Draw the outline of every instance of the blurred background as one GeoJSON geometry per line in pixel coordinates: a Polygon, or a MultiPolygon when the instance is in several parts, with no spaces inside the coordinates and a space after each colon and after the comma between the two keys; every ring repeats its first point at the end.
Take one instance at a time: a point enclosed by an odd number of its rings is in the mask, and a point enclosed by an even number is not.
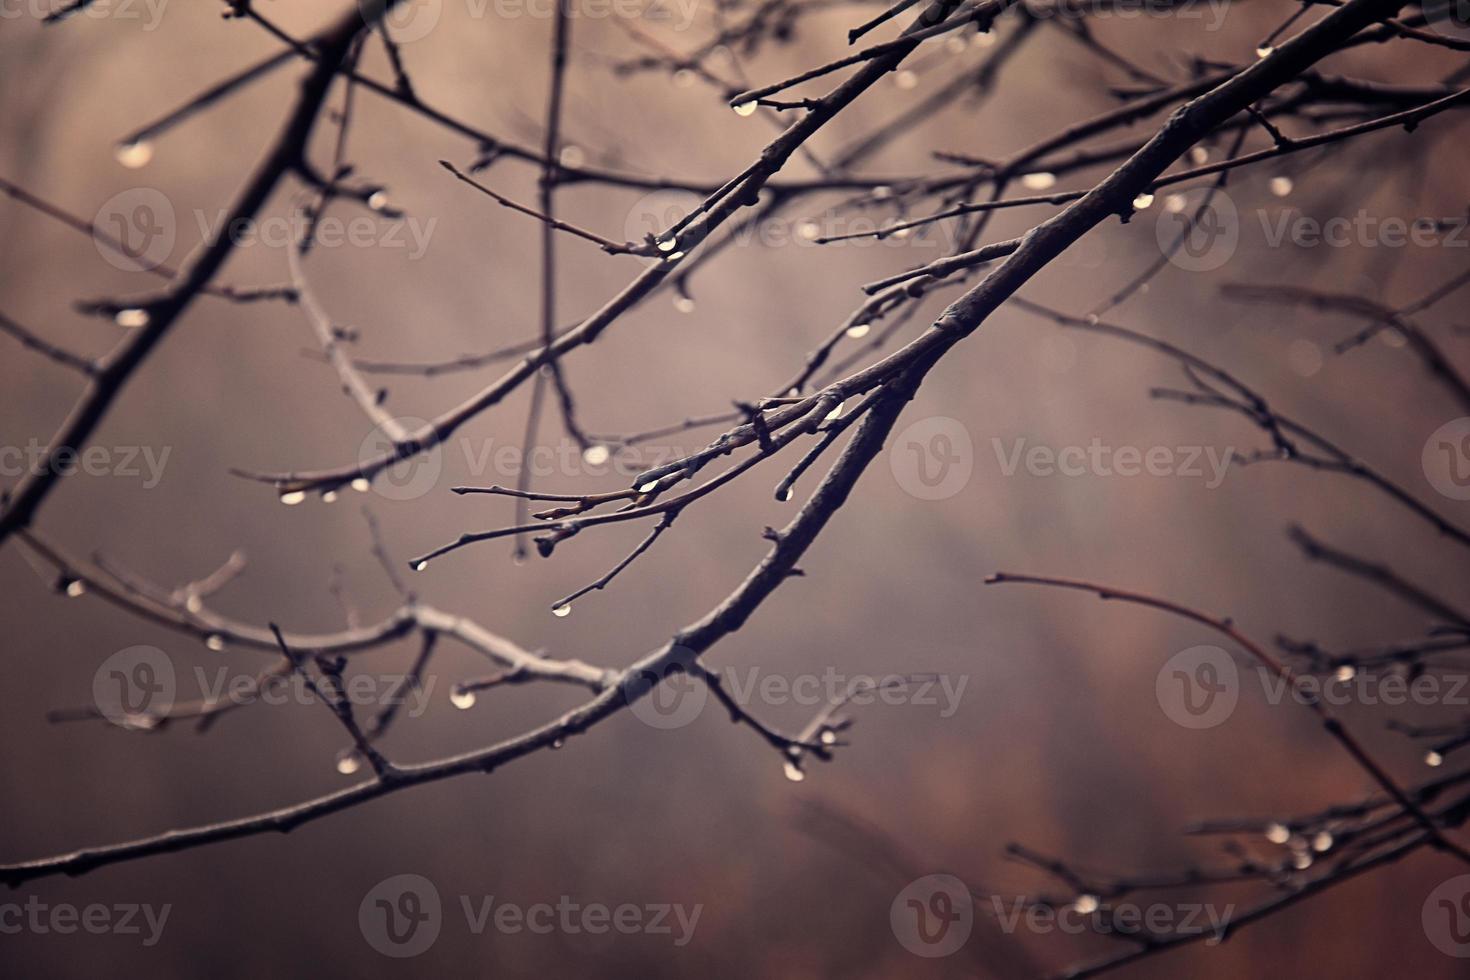
{"type": "MultiPolygon", "coordinates": [[[[1003,853],[1010,840],[1116,873],[1218,862],[1218,842],[1181,833],[1202,818],[1277,818],[1367,796],[1372,786],[1307,712],[1246,686],[1228,722],[1190,731],[1161,710],[1155,679],[1171,655],[1219,639],[1189,622],[1072,593],[982,586],[994,570],[1073,576],[1156,593],[1225,617],[1266,643],[1279,632],[1342,648],[1419,637],[1425,617],[1358,580],[1304,561],[1283,531],[1293,521],[1454,601],[1464,595],[1465,563],[1430,527],[1348,479],[1275,463],[1204,477],[1042,474],[1003,465],[1015,445],[1265,449],[1263,435],[1236,417],[1149,399],[1149,388],[1184,383],[1167,358],[1005,308],[936,369],[900,422],[953,418],[971,439],[972,475],[945,500],[917,499],[884,455],[787,583],[706,660],[743,678],[936,672],[965,687],[952,714],[920,703],[855,707],[849,746],[790,782],[776,752],[711,704],[689,726],[662,732],[624,711],[559,752],[389,797],[298,829],[25,885],[0,901],[171,905],[159,943],[122,935],[3,934],[4,972],[15,976],[459,973],[488,975],[955,976],[998,971],[1018,947],[1048,971],[1111,950],[1109,938],[978,928],[964,955],[928,960],[909,953],[889,927],[890,904],[913,875],[942,871],[1005,897],[1058,889],[1003,853]],[[473,934],[458,897],[504,901],[702,905],[692,941],[677,949],[666,935],[473,934]],[[439,940],[414,960],[388,959],[363,939],[358,905],[381,880],[404,873],[432,880],[447,909],[439,940]],[[875,830],[919,864],[908,875],[809,814],[813,804],[875,830]]],[[[160,476],[69,477],[42,508],[36,527],[77,555],[100,553],[168,588],[204,575],[242,548],[249,567],[211,603],[226,615],[304,632],[342,629],[332,570],[365,622],[398,606],[359,509],[369,505],[399,563],[461,533],[510,523],[510,501],[449,494],[452,484],[514,482],[481,455],[520,444],[529,388],[474,421],[441,453],[442,475],[425,495],[402,501],[377,493],[283,508],[270,490],[228,473],[351,464],[370,429],[319,358],[304,313],[286,304],[235,305],[201,298],[132,380],[92,441],[167,459],[160,476]]],[[[1342,356],[1332,346],[1361,325],[1342,317],[1225,302],[1222,282],[1288,282],[1407,304],[1466,265],[1463,247],[1271,247],[1264,229],[1280,214],[1455,217],[1467,209],[1462,120],[1443,116],[1408,137],[1398,130],[1235,174],[1228,189],[1242,216],[1239,249],[1221,268],[1199,273],[1171,266],[1109,318],[1207,356],[1461,523],[1468,505],[1437,494],[1420,465],[1427,436],[1460,413],[1407,350],[1376,340],[1342,356]]],[[[15,541],[0,552],[6,679],[0,686],[0,859],[19,860],[278,807],[351,784],[333,765],[344,736],[315,705],[251,706],[199,736],[185,726],[150,736],[101,723],[47,724],[47,710],[88,703],[97,666],[124,647],[157,645],[191,682],[195,666],[249,674],[269,661],[255,650],[214,651],[94,598],[58,595],[51,574],[15,541]]],[[[290,64],[158,140],[145,168],[120,165],[116,139],[281,46],[252,23],[220,20],[218,4],[139,5],[43,27],[33,10],[8,7],[0,39],[0,175],[87,219],[127,190],[157,189],[176,212],[175,266],[189,253],[272,137],[302,70],[290,64]]],[[[692,276],[693,311],[662,291],[563,362],[586,428],[598,434],[647,430],[768,394],[858,305],[860,284],[940,257],[944,240],[924,235],[877,244],[746,243],[692,276]]],[[[421,250],[372,243],[319,249],[308,260],[315,290],[365,358],[427,362],[516,343],[538,332],[538,225],[457,184],[435,161],[472,162],[476,146],[380,98],[360,94],[347,157],[429,234],[421,250]]],[[[604,573],[647,532],[627,525],[580,534],[549,559],[513,564],[509,540],[458,551],[411,579],[423,600],[546,653],[619,668],[702,615],[740,582],[797,505],[774,502],[777,462],[703,500],[616,582],[554,618],[550,603],[604,573]]],[[[589,165],[717,182],[739,171],[777,131],[765,115],[735,116],[714,87],[660,70],[619,77],[612,63],[648,53],[621,25],[591,16],[574,22],[563,137],[589,165]]],[[[1130,976],[1462,976],[1420,927],[1424,896],[1459,869],[1426,851],[1233,935],[1140,963],[1130,976]]],[[[935,150],[995,159],[1113,105],[1108,85],[1128,81],[1059,30],[1043,29],[1005,69],[995,98],[941,111],[865,164],[869,176],[933,172],[935,150]]],[[[445,1],[435,27],[402,49],[423,100],[502,137],[538,144],[552,22],[445,1]]],[[[146,295],[159,281],[108,264],[87,236],[0,198],[0,309],[57,343],[93,356],[112,348],[125,329],[73,311],[76,299],[146,295]]],[[[469,711],[450,706],[450,684],[488,671],[483,658],[446,640],[434,659],[428,712],[399,721],[383,748],[405,762],[465,751],[535,726],[580,702],[578,690],[532,685],[487,691],[469,711]]],[[[1181,78],[1186,53],[1241,62],[1296,5],[1255,0],[1199,17],[1098,18],[1096,36],[1168,78],[1181,78]]],[[[1098,228],[1022,292],[1080,315],[1158,258],[1154,215],[1098,228]]],[[[0,443],[44,442],[79,394],[76,375],[0,338],[0,443]]],[[[810,147],[830,157],[987,55],[978,43],[925,50],[818,134],[810,147]]],[[[788,42],[711,58],[730,78],[773,81],[844,53],[846,31],[879,8],[836,4],[801,18],[788,42]]],[[[641,261],[563,237],[558,297],[563,323],[595,309],[639,272],[641,261]]],[[[558,192],[565,217],[617,240],[651,231],[644,192],[578,184],[558,192]]],[[[1328,71],[1399,84],[1432,84],[1460,63],[1454,52],[1389,44],[1342,55],[1328,71]]],[[[1349,705],[1341,713],[1406,783],[1426,777],[1421,747],[1383,728],[1391,717],[1428,721],[1465,711],[1349,705]]],[[[394,412],[427,419],[499,376],[504,364],[434,378],[388,378],[394,412]]],[[[729,12],[700,6],[637,29],[682,52],[708,42],[729,12]]],[[[260,242],[236,251],[220,279],[243,286],[285,281],[286,250],[260,242]]],[[[322,26],[344,5],[311,1],[262,11],[298,37],[322,26]]],[[[625,477],[590,474],[573,457],[537,487],[570,493],[626,486],[625,477]]],[[[520,202],[535,200],[535,168],[507,159],[481,178],[520,202]]],[[[418,648],[407,640],[353,658],[353,671],[402,673],[418,648]]],[[[1452,357],[1465,355],[1453,298],[1425,318],[1452,357]]],[[[814,708],[777,702],[751,708],[782,730],[799,730],[814,708]]],[[[697,450],[715,431],[696,429],[649,443],[648,453],[697,450]]],[[[782,218],[820,221],[845,194],[806,198],[782,218]]],[[[1024,232],[1039,210],[998,215],[988,240],[1024,232]]],[[[1249,885],[1198,898],[1243,906],[1264,893],[1249,885]]],[[[371,43],[362,70],[391,79],[381,45],[371,43]]],[[[567,444],[549,411],[539,440],[553,452],[567,444]]],[[[288,215],[298,187],[286,186],[263,214],[288,215]]],[[[329,160],[334,128],[322,123],[312,157],[329,160]]],[[[909,338],[954,295],[931,295],[909,338]]],[[[782,177],[815,174],[795,158],[782,177]]]]}

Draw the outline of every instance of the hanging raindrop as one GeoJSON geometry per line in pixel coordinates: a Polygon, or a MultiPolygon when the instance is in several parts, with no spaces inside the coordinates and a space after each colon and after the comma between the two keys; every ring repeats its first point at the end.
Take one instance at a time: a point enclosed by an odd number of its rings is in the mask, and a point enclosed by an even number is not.
{"type": "Polygon", "coordinates": [[[118,327],[133,329],[146,327],[151,319],[148,311],[140,308],[125,308],[117,311],[114,316],[114,321],[118,327]]]}
{"type": "Polygon", "coordinates": [[[476,702],[476,695],[474,691],[457,689],[451,692],[450,699],[452,705],[459,710],[467,710],[474,706],[476,702]]]}
{"type": "Polygon", "coordinates": [[[153,156],[153,149],[151,144],[146,141],[136,141],[119,144],[115,152],[115,157],[120,164],[130,169],[138,169],[148,164],[153,156]]]}
{"type": "Polygon", "coordinates": [[[294,506],[304,501],[306,496],[304,490],[294,490],[281,493],[279,499],[282,504],[288,506],[294,506]]]}
{"type": "Polygon", "coordinates": [[[796,782],[802,782],[805,778],[805,773],[798,765],[793,762],[787,761],[784,766],[784,775],[789,781],[796,782]]]}
{"type": "Polygon", "coordinates": [[[607,462],[611,455],[610,451],[606,445],[596,444],[587,447],[583,452],[583,459],[586,464],[593,466],[601,465],[607,462]]]}
{"type": "Polygon", "coordinates": [[[570,614],[571,610],[570,604],[564,603],[553,608],[552,611],[553,615],[559,618],[565,618],[570,614]]]}
{"type": "Polygon", "coordinates": [[[739,116],[744,117],[748,117],[756,111],[757,105],[753,100],[733,105],[733,111],[739,116]]]}
{"type": "Polygon", "coordinates": [[[1055,174],[1048,172],[1033,172],[1022,176],[1021,183],[1024,188],[1036,191],[1045,190],[1055,185],[1057,181],[1055,174]]]}
{"type": "Polygon", "coordinates": [[[1149,208],[1152,204],[1154,200],[1154,194],[1147,192],[1143,192],[1136,196],[1133,202],[1133,206],[1135,210],[1143,210],[1149,208]]]}
{"type": "Polygon", "coordinates": [[[344,775],[352,775],[360,769],[361,759],[355,750],[345,750],[337,755],[335,767],[338,773],[344,775]]]}
{"type": "Polygon", "coordinates": [[[852,339],[860,339],[866,336],[870,332],[871,328],[870,324],[866,323],[860,323],[849,327],[846,331],[846,336],[852,339]]]}
{"type": "Polygon", "coordinates": [[[225,642],[223,637],[218,634],[210,634],[205,638],[204,643],[207,649],[213,652],[222,652],[225,648],[225,642]]]}

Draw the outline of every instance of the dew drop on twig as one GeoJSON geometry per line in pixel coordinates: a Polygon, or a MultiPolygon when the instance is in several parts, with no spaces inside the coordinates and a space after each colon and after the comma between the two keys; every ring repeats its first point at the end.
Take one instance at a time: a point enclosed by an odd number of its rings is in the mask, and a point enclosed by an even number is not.
{"type": "Polygon", "coordinates": [[[115,157],[120,164],[130,169],[138,169],[148,164],[153,157],[153,149],[151,144],[146,141],[136,141],[119,144],[115,152],[115,157]]]}
{"type": "Polygon", "coordinates": [[[117,311],[114,316],[114,321],[118,327],[133,329],[146,327],[149,323],[151,318],[146,310],[139,308],[124,308],[117,311]]]}

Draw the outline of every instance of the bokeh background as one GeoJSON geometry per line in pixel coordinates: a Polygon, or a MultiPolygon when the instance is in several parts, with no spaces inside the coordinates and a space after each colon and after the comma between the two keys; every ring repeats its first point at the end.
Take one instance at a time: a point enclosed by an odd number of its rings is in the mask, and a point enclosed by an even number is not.
{"type": "MultiPolygon", "coordinates": [[[[1190,732],[1160,711],[1154,678],[1170,655],[1214,637],[1163,615],[1072,594],[981,585],[995,569],[1072,575],[1160,593],[1232,618],[1258,639],[1281,632],[1343,647],[1419,636],[1424,617],[1356,580],[1304,562],[1282,533],[1291,520],[1458,600],[1466,566],[1428,527],[1346,479],[1272,463],[1234,472],[1214,490],[1197,478],[1005,475],[995,445],[1261,448],[1261,435],[1236,418],[1150,400],[1148,389],[1182,380],[1167,359],[1004,309],[935,370],[900,425],[933,415],[958,419],[974,441],[974,472],[963,491],[941,501],[916,500],[878,459],[789,583],[707,658],[714,666],[781,676],[932,671],[967,680],[957,713],[915,705],[858,708],[850,746],[794,784],[768,746],[711,706],[691,726],[662,733],[624,712],[568,746],[478,777],[414,789],[296,830],[27,885],[0,900],[172,903],[162,942],[148,949],[129,936],[0,935],[0,971],[13,976],[322,974],[953,976],[997,970],[1013,943],[1050,969],[1108,950],[1109,939],[977,932],[965,954],[929,962],[907,953],[889,929],[889,904],[908,879],[836,831],[804,828],[800,814],[815,803],[877,829],[921,864],[1007,896],[1056,888],[1002,854],[1012,839],[1104,870],[1151,870],[1211,861],[1219,852],[1180,831],[1203,817],[1275,817],[1363,797],[1370,787],[1306,712],[1248,692],[1227,724],[1190,732]],[[457,910],[460,894],[502,900],[703,904],[693,942],[676,950],[665,936],[472,935],[457,910]],[[448,906],[439,941],[413,961],[385,959],[359,933],[358,904],[374,884],[401,872],[429,877],[448,906]]],[[[250,566],[214,603],[225,614],[306,632],[340,629],[344,613],[327,589],[336,565],[365,620],[395,607],[358,507],[370,504],[397,558],[512,518],[509,501],[449,495],[457,482],[510,482],[514,474],[475,473],[462,449],[518,444],[527,391],[467,426],[433,492],[412,501],[357,496],[287,508],[228,468],[281,469],[351,462],[368,429],[319,359],[302,312],[281,304],[237,306],[202,298],[130,383],[94,441],[169,451],[164,479],[68,478],[46,503],[37,526],[77,554],[103,554],[168,586],[200,577],[242,547],[250,566]]],[[[1406,303],[1465,265],[1463,248],[1268,248],[1254,209],[1299,208],[1306,215],[1455,216],[1466,209],[1462,121],[1442,117],[1409,138],[1397,131],[1235,176],[1229,190],[1247,217],[1236,257],[1210,274],[1170,268],[1112,317],[1211,358],[1462,522],[1467,506],[1436,495],[1419,465],[1425,437],[1458,414],[1407,351],[1376,341],[1343,357],[1331,353],[1351,321],[1222,301],[1223,281],[1293,282],[1406,303]],[[1266,182],[1285,173],[1296,185],[1284,199],[1266,182]]],[[[153,643],[182,665],[254,670],[262,654],[205,648],[90,597],[66,599],[16,542],[0,552],[5,680],[0,686],[0,858],[16,860],[271,808],[345,786],[332,761],[343,737],[327,711],[305,705],[235,712],[208,733],[129,734],[105,724],[48,725],[46,711],[88,702],[96,666],[117,649],[153,643]]],[[[290,65],[164,137],[145,169],[124,169],[112,155],[117,137],[279,46],[257,27],[175,0],[156,17],[81,17],[50,27],[9,4],[0,39],[0,174],[85,217],[127,188],[158,188],[179,214],[175,263],[200,239],[195,213],[220,210],[273,133],[301,69],[290,65]]],[[[862,247],[738,246],[695,276],[692,314],[662,292],[563,363],[589,430],[646,430],[769,392],[858,303],[858,285],[940,255],[932,240],[862,247]]],[[[336,319],[359,329],[364,356],[428,361],[517,342],[538,330],[536,226],[451,180],[436,160],[471,161],[474,145],[372,95],[360,96],[348,157],[418,221],[437,220],[422,258],[384,247],[322,249],[310,259],[314,284],[336,319]]],[[[613,585],[556,619],[547,605],[613,565],[644,533],[631,526],[584,533],[547,559],[515,565],[503,540],[441,559],[411,582],[426,600],[549,653],[618,667],[659,643],[728,594],[767,548],[758,532],[793,512],[770,498],[778,471],[765,466],[698,506],[613,585]]],[[[1423,897],[1457,869],[1423,853],[1252,927],[1218,947],[1195,946],[1133,967],[1135,977],[1462,975],[1420,927],[1423,897]]],[[[564,135],[594,164],[716,181],[742,168],[775,131],[763,117],[737,118],[713,89],[656,71],[620,79],[609,65],[643,50],[607,19],[575,23],[564,135]]],[[[1007,67],[995,99],[945,110],[873,159],[867,174],[930,171],[936,149],[995,158],[1111,105],[1106,87],[1123,79],[1049,28],[1007,67]]],[[[475,16],[447,1],[438,27],[403,50],[423,99],[491,131],[534,144],[545,99],[549,20],[475,16]]],[[[75,299],[145,294],[157,281],[111,267],[85,235],[0,199],[0,309],[64,346],[100,354],[123,329],[72,311],[75,299]]],[[[465,750],[538,724],[576,703],[576,691],[532,686],[492,691],[466,712],[448,704],[449,684],[487,669],[481,658],[446,641],[436,657],[431,711],[397,725],[386,750],[414,761],[465,750]]],[[[1256,0],[1232,5],[1219,30],[1169,16],[1099,21],[1098,36],[1176,78],[1186,52],[1239,61],[1294,5],[1256,0]]],[[[1153,218],[1099,228],[1036,279],[1024,294],[1082,313],[1157,258],[1153,218]]],[[[0,442],[47,438],[77,396],[77,378],[6,339],[0,342],[0,442]]],[[[916,78],[879,85],[810,144],[831,155],[986,54],[977,44],[914,59],[916,78]]],[[[791,42],[719,64],[754,81],[773,80],[840,54],[846,30],[877,8],[835,7],[802,20],[791,42]]],[[[637,273],[640,261],[563,238],[559,302],[565,321],[595,308],[637,273]]],[[[1330,70],[1389,82],[1430,83],[1456,66],[1454,53],[1399,45],[1342,56],[1330,70]]],[[[638,230],[641,193],[580,185],[560,192],[563,213],[616,239],[638,230]]],[[[498,375],[490,369],[390,383],[394,411],[428,418],[498,375]]],[[[1424,775],[1420,748],[1382,729],[1392,710],[1352,706],[1344,714],[1405,781],[1424,775]]],[[[282,282],[285,251],[259,245],[238,251],[221,278],[240,285],[282,282]]],[[[324,24],[343,4],[310,1],[264,11],[297,35],[324,24]]],[[[522,202],[535,196],[534,169],[506,160],[485,179],[522,202]]],[[[717,11],[700,6],[687,33],[640,25],[680,51],[709,38],[717,11]]],[[[417,647],[406,641],[353,660],[366,673],[403,671],[417,647]]],[[[1455,357],[1465,354],[1453,300],[1427,321],[1455,357]]],[[[541,481],[546,490],[609,489],[619,481],[572,472],[541,481]]],[[[796,730],[812,711],[793,705],[756,706],[770,723],[796,730]]],[[[992,238],[1023,231],[1036,210],[998,217],[992,238]]],[[[838,195],[808,200],[791,218],[820,217],[838,195]]],[[[703,444],[703,429],[655,444],[689,451],[703,444]]],[[[1237,888],[1210,898],[1244,905],[1260,892],[1237,888]]],[[[296,188],[284,188],[266,213],[287,214],[296,188]]],[[[364,69],[390,78],[376,43],[364,69]]],[[[320,126],[313,153],[325,160],[332,132],[320,126]]],[[[550,413],[541,441],[562,439],[550,413]]]]}

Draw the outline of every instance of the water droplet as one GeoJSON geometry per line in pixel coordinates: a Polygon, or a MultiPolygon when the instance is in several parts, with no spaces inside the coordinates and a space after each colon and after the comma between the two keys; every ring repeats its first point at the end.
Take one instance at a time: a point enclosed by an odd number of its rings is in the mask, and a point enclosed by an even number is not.
{"type": "Polygon", "coordinates": [[[871,330],[871,325],[867,323],[860,323],[849,327],[846,331],[846,336],[852,339],[860,339],[866,336],[871,330]]]}
{"type": "Polygon", "coordinates": [[[1273,53],[1274,47],[1268,44],[1262,44],[1255,49],[1256,56],[1259,58],[1264,58],[1273,53]]]}
{"type": "Polygon", "coordinates": [[[368,492],[371,486],[370,481],[364,477],[357,477],[351,481],[350,486],[354,491],[362,493],[368,492]]]}
{"type": "Polygon", "coordinates": [[[1190,149],[1189,155],[1192,162],[1199,166],[1209,161],[1209,152],[1207,148],[1200,146],[1195,146],[1190,149]]]}
{"type": "Polygon", "coordinates": [[[753,100],[733,105],[733,111],[739,116],[744,117],[748,117],[756,111],[757,105],[753,100]]]}
{"type": "Polygon", "coordinates": [[[835,732],[830,729],[823,729],[818,737],[821,744],[829,746],[834,745],[837,741],[837,736],[835,732]]]}
{"type": "Polygon", "coordinates": [[[1135,210],[1143,210],[1149,208],[1152,204],[1154,200],[1154,194],[1147,192],[1142,192],[1136,196],[1132,203],[1135,210]]]}
{"type": "Polygon", "coordinates": [[[1324,853],[1330,850],[1335,843],[1333,835],[1329,832],[1323,831],[1315,835],[1312,840],[1312,845],[1313,850],[1319,853],[1324,853]]]}
{"type": "Polygon", "coordinates": [[[81,579],[72,579],[67,584],[65,588],[65,594],[70,597],[75,598],[84,595],[86,591],[86,585],[81,579]]]}
{"type": "Polygon", "coordinates": [[[781,502],[789,502],[793,496],[793,491],[788,487],[780,489],[777,493],[777,499],[781,502]]]}
{"type": "Polygon", "coordinates": [[[411,565],[412,570],[416,572],[421,572],[425,570],[428,564],[427,560],[418,560],[411,565]]]}
{"type": "Polygon", "coordinates": [[[1321,348],[1312,340],[1296,339],[1288,347],[1286,357],[1288,365],[1297,375],[1304,377],[1311,377],[1319,373],[1325,363],[1321,348]]]}
{"type": "Polygon", "coordinates": [[[694,312],[695,308],[695,303],[692,298],[684,296],[679,296],[675,298],[673,305],[676,311],[683,314],[689,314],[694,312]]]}
{"type": "Polygon", "coordinates": [[[1097,897],[1089,894],[1080,895],[1074,905],[1075,910],[1082,915],[1088,915],[1098,910],[1100,904],[1097,897]]]}
{"type": "Polygon", "coordinates": [[[1027,189],[1037,191],[1045,190],[1055,185],[1057,181],[1055,174],[1048,172],[1034,172],[1022,176],[1021,181],[1022,186],[1027,189]]]}
{"type": "Polygon", "coordinates": [[[190,593],[185,600],[185,607],[188,612],[192,614],[198,614],[203,608],[203,599],[196,593],[190,593]]]}
{"type": "Polygon", "coordinates": [[[125,308],[117,311],[114,316],[114,321],[118,327],[133,329],[146,327],[151,319],[148,311],[140,308],[125,308]]]}
{"type": "Polygon", "coordinates": [[[894,75],[894,82],[897,88],[901,90],[910,90],[916,87],[918,83],[918,77],[916,73],[910,70],[901,70],[894,75]]]}
{"type": "Polygon", "coordinates": [[[1277,197],[1284,197],[1290,194],[1295,186],[1292,177],[1281,175],[1272,178],[1269,182],[1269,188],[1271,193],[1277,197]]]}
{"type": "Polygon", "coordinates": [[[664,257],[665,261],[670,263],[679,261],[681,259],[685,256],[685,252],[681,251],[676,251],[666,254],[664,257]]]}
{"type": "Polygon", "coordinates": [[[225,643],[224,639],[221,635],[212,633],[206,636],[204,643],[207,649],[213,652],[222,652],[225,648],[225,643]]]}
{"type": "Polygon", "coordinates": [[[387,207],[389,203],[389,198],[386,192],[382,190],[377,190],[369,196],[366,203],[371,210],[377,211],[381,211],[387,207]]]}
{"type": "Polygon", "coordinates": [[[561,738],[555,738],[549,747],[553,750],[559,750],[565,746],[565,740],[561,738]]]}
{"type": "Polygon", "coordinates": [[[1083,319],[1086,324],[1090,326],[1097,326],[1100,322],[1100,317],[1095,313],[1088,313],[1083,319]]]}
{"type": "Polygon", "coordinates": [[[570,604],[564,603],[554,607],[552,610],[553,615],[559,618],[565,618],[570,614],[571,610],[570,604]]]}
{"type": "Polygon", "coordinates": [[[1442,765],[1444,761],[1443,756],[1439,751],[1431,750],[1425,754],[1424,759],[1425,764],[1430,767],[1438,767],[1442,765]]]}
{"type": "Polygon", "coordinates": [[[321,498],[323,503],[330,504],[335,502],[338,498],[338,493],[335,489],[324,491],[321,498]]]}
{"type": "Polygon", "coordinates": [[[815,221],[805,221],[798,225],[797,231],[798,237],[806,241],[814,241],[821,235],[821,228],[815,221]]]}
{"type": "Polygon", "coordinates": [[[649,493],[658,487],[658,480],[652,480],[640,486],[638,489],[640,493],[649,493]]]}
{"type": "Polygon", "coordinates": [[[352,775],[360,769],[361,759],[355,750],[345,750],[337,755],[335,767],[338,773],[344,775],[352,775]]]}
{"type": "Polygon", "coordinates": [[[146,141],[138,141],[119,144],[115,152],[115,157],[120,164],[130,169],[138,169],[148,164],[153,156],[153,149],[151,144],[146,141]]]}
{"type": "Polygon", "coordinates": [[[1280,845],[1285,843],[1289,840],[1291,835],[1289,829],[1284,825],[1278,822],[1272,822],[1266,827],[1265,834],[1267,840],[1272,843],[1280,845]]]}
{"type": "Polygon", "coordinates": [[[802,782],[805,778],[805,773],[796,763],[789,761],[784,764],[784,775],[789,781],[796,782],[802,782]]]}
{"type": "Polygon", "coordinates": [[[668,239],[659,240],[656,247],[662,252],[669,252],[674,250],[677,246],[677,238],[666,238],[668,239]]]}
{"type": "Polygon", "coordinates": [[[694,72],[688,69],[679,69],[674,72],[672,78],[673,83],[676,87],[683,88],[688,88],[695,82],[696,76],[694,72]]]}
{"type": "Polygon", "coordinates": [[[1353,680],[1357,672],[1355,666],[1348,664],[1343,664],[1337,668],[1334,675],[1337,681],[1345,683],[1353,680]]]}
{"type": "Polygon", "coordinates": [[[841,417],[845,406],[845,400],[837,404],[826,416],[824,421],[832,421],[841,417]]]}
{"type": "Polygon", "coordinates": [[[301,490],[294,490],[281,493],[279,499],[282,504],[288,506],[294,506],[304,501],[306,496],[305,491],[301,490]]]}
{"type": "Polygon", "coordinates": [[[1313,858],[1309,851],[1298,851],[1293,854],[1292,859],[1293,866],[1298,870],[1305,870],[1311,867],[1313,863],[1313,858]]]}
{"type": "Polygon", "coordinates": [[[583,451],[583,459],[586,464],[593,466],[601,465],[605,463],[609,460],[611,453],[607,446],[598,444],[589,446],[583,451]]]}
{"type": "Polygon", "coordinates": [[[474,706],[477,700],[475,692],[468,690],[456,689],[451,692],[450,699],[451,704],[456,708],[460,710],[467,710],[474,706]]]}
{"type": "Polygon", "coordinates": [[[561,166],[571,168],[578,168],[585,162],[586,156],[581,147],[569,144],[561,149],[558,155],[558,161],[561,166]]]}

